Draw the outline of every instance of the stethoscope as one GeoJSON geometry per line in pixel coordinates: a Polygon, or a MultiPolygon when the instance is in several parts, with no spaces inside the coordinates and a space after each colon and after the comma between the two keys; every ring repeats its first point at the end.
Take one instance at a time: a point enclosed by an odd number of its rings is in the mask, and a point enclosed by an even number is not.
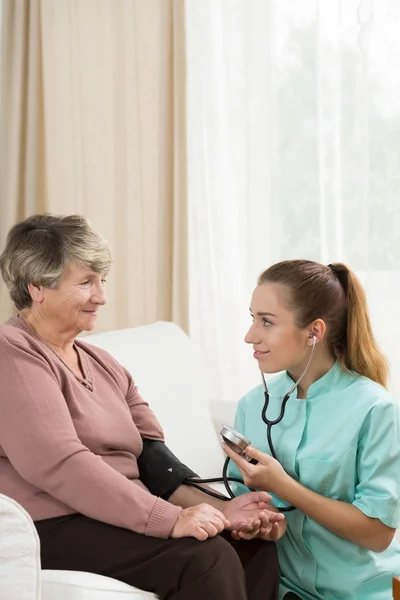
{"type": "Polygon", "coordinates": [[[267,438],[272,457],[277,459],[277,457],[274,446],[272,441],[271,432],[273,426],[278,424],[283,420],[286,409],[286,405],[291,395],[297,388],[303,379],[307,371],[313,357],[316,345],[316,337],[313,335],[313,345],[311,353],[305,368],[299,379],[285,395],[282,400],[280,413],[277,419],[273,420],[268,419],[266,414],[268,409],[270,396],[264,373],[261,371],[262,380],[264,389],[264,394],[265,400],[261,415],[263,421],[267,426],[267,438]]]}
{"type": "MultiPolygon", "coordinates": [[[[197,488],[203,492],[220,500],[228,500],[236,497],[230,486],[229,482],[233,481],[245,485],[244,481],[238,477],[228,477],[228,469],[230,458],[231,457],[227,456],[222,471],[222,477],[213,477],[206,479],[198,479],[188,478],[182,483],[197,488]],[[200,483],[223,483],[228,494],[229,498],[217,492],[203,488],[200,483]]],[[[303,372],[299,378],[282,398],[281,409],[277,419],[272,420],[267,417],[270,395],[264,373],[260,371],[264,389],[264,405],[261,412],[261,417],[267,427],[267,439],[271,455],[278,460],[273,442],[271,432],[273,427],[282,421],[285,415],[286,405],[290,397],[300,384],[309,366],[314,355],[317,338],[311,334],[313,339],[313,345],[310,356],[303,372]]],[[[246,453],[246,447],[250,445],[250,441],[241,434],[227,426],[223,426],[221,433],[225,442],[229,445],[241,456],[253,464],[257,464],[256,460],[250,458],[246,453]]],[[[294,506],[275,506],[281,512],[289,512],[297,508],[294,506]]],[[[251,491],[256,491],[251,488],[247,488],[251,491]]]]}
{"type": "MultiPolygon", "coordinates": [[[[308,369],[314,354],[316,346],[316,336],[313,335],[313,344],[310,356],[303,372],[298,380],[284,396],[281,403],[281,408],[279,416],[274,420],[270,420],[267,416],[267,412],[270,399],[270,395],[265,378],[264,374],[261,370],[262,381],[264,389],[264,397],[265,399],[261,414],[262,419],[267,427],[267,440],[272,457],[278,460],[274,445],[272,439],[272,427],[280,423],[284,417],[287,403],[290,397],[297,388],[303,379],[308,369]]],[[[225,496],[213,491],[205,489],[198,484],[209,483],[223,482],[230,499],[236,498],[229,484],[231,481],[240,483],[245,485],[242,479],[234,477],[228,477],[227,474],[230,459],[229,455],[225,460],[222,473],[222,478],[196,479],[188,479],[183,483],[197,488],[211,496],[224,500],[229,500],[225,496]]],[[[222,430],[225,430],[223,435],[225,442],[235,449],[236,452],[254,464],[258,463],[246,455],[245,448],[251,443],[244,436],[228,427],[224,426],[222,430]]],[[[280,507],[276,506],[280,512],[290,512],[297,508],[293,506],[280,507]]],[[[255,491],[250,488],[251,491],[255,491]]]]}
{"type": "MultiPolygon", "coordinates": [[[[287,402],[292,394],[298,387],[305,375],[312,360],[316,345],[316,336],[313,334],[313,344],[310,356],[303,372],[299,379],[285,395],[282,400],[280,413],[276,420],[272,420],[268,419],[267,414],[270,398],[270,396],[264,373],[261,371],[262,380],[264,389],[264,396],[265,400],[261,415],[263,421],[267,427],[267,440],[271,454],[277,461],[278,459],[272,439],[272,427],[280,423],[283,419],[285,414],[287,402]]],[[[289,512],[295,510],[296,507],[292,506],[285,507],[275,507],[279,508],[280,512],[289,512]]]]}

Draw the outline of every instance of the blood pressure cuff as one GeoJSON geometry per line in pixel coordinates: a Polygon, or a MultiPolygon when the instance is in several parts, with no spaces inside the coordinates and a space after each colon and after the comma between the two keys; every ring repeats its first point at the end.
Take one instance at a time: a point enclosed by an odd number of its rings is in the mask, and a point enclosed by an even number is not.
{"type": "Polygon", "coordinates": [[[169,449],[164,442],[157,440],[143,439],[143,450],[137,461],[139,472],[139,478],[152,494],[167,500],[178,487],[183,483],[185,479],[192,477],[197,477],[199,476],[181,462],[169,449]]]}

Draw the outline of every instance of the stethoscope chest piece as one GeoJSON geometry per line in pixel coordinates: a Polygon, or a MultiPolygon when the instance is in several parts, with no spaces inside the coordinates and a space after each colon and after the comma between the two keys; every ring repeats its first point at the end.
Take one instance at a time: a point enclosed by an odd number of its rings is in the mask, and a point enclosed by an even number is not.
{"type": "Polygon", "coordinates": [[[248,456],[246,452],[246,448],[250,445],[251,441],[238,432],[231,428],[225,425],[223,425],[221,429],[220,434],[224,440],[225,443],[236,453],[252,464],[257,464],[258,461],[248,456]]]}

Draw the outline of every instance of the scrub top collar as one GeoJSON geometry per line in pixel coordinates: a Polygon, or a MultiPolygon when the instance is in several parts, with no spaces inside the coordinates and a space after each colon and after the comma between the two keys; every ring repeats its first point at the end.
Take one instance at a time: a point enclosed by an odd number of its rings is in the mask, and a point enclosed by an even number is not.
{"type": "MultiPolygon", "coordinates": [[[[347,377],[342,378],[347,374],[343,370],[338,361],[336,361],[329,371],[310,386],[307,393],[307,400],[315,399],[320,395],[337,388],[344,387],[348,384],[347,377]],[[346,378],[346,382],[342,380],[346,378]]],[[[284,375],[284,387],[288,392],[294,383],[287,370],[284,375]]],[[[297,390],[292,394],[292,398],[297,398],[297,390]]]]}

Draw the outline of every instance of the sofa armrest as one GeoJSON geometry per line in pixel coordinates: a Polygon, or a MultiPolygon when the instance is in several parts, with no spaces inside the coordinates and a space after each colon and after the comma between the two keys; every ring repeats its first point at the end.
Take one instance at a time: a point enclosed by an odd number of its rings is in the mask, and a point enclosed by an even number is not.
{"type": "Polygon", "coordinates": [[[400,577],[394,577],[393,580],[393,599],[396,600],[400,600],[400,577]]]}
{"type": "Polygon", "coordinates": [[[38,536],[32,520],[28,514],[18,503],[0,493],[0,597],[9,600],[40,600],[40,545],[38,536]]]}

